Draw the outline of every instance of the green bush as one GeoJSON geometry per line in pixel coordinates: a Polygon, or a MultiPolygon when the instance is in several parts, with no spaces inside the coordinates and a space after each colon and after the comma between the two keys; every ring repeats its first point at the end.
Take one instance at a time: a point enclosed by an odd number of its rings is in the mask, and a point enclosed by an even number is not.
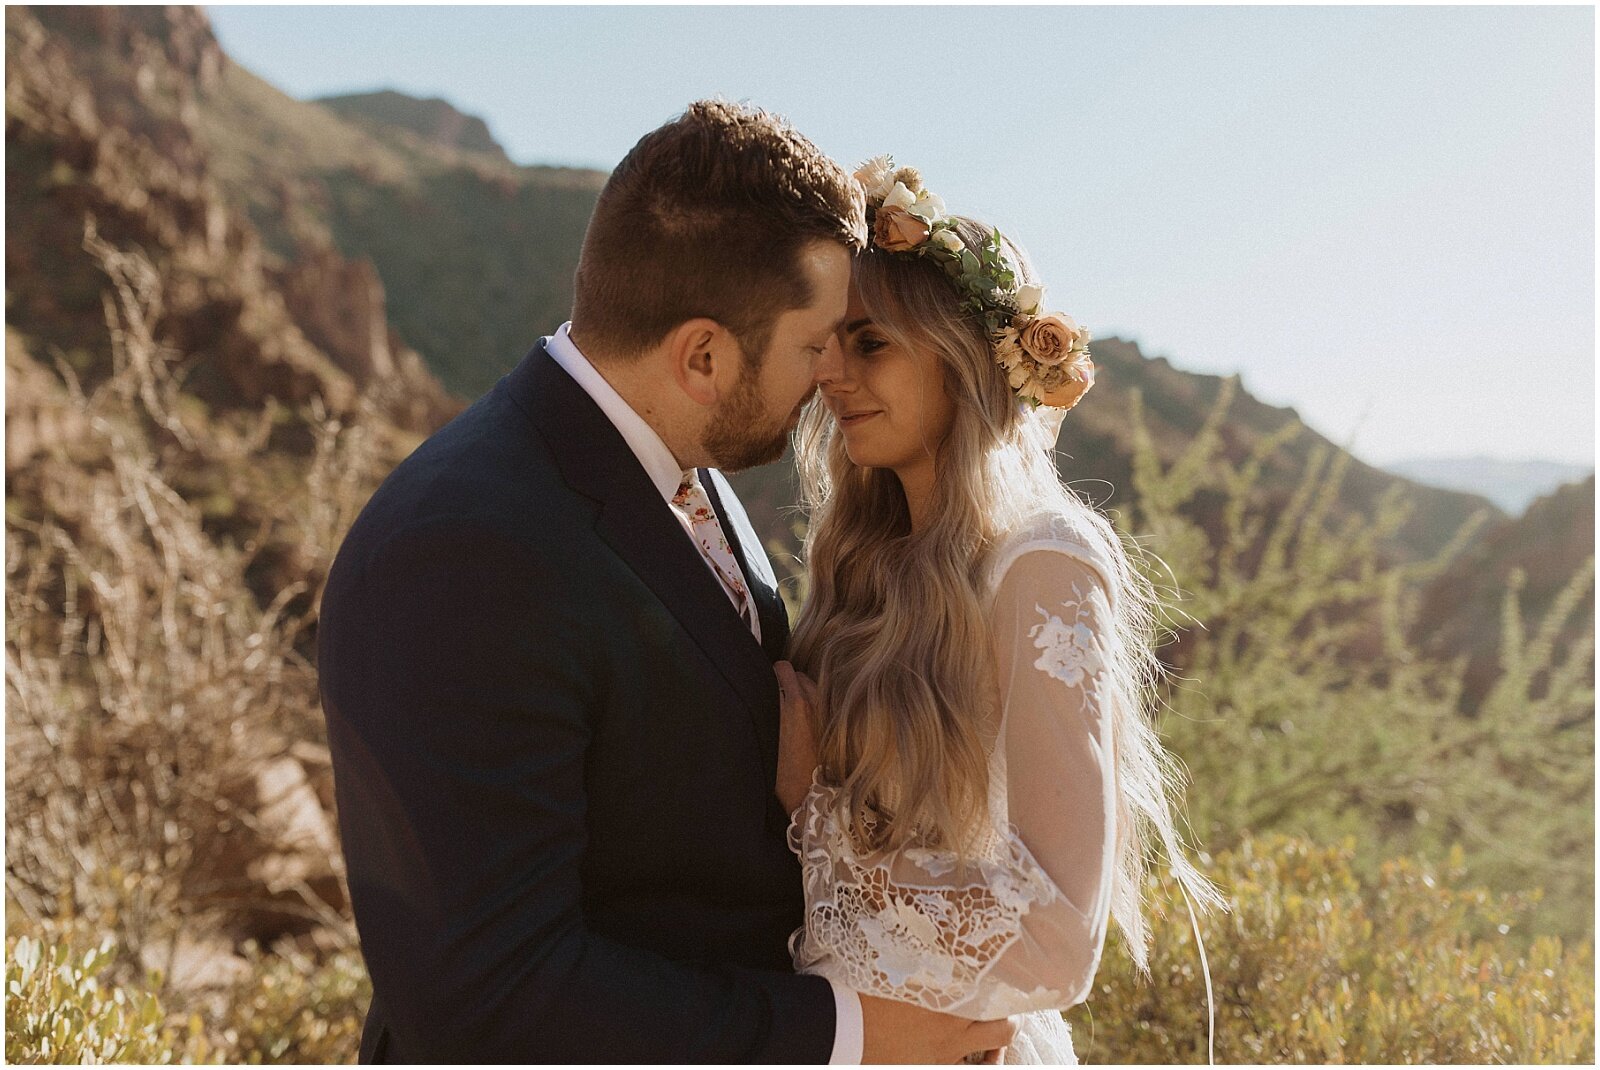
{"type": "Polygon", "coordinates": [[[317,1064],[354,1062],[371,991],[361,955],[353,951],[340,952],[319,963],[300,955],[264,954],[252,951],[253,975],[233,992],[222,1035],[231,1062],[317,1064]]]}
{"type": "Polygon", "coordinates": [[[219,1000],[178,993],[172,1007],[158,993],[165,980],[159,971],[140,972],[128,964],[114,935],[107,934],[94,943],[83,921],[44,924],[39,935],[10,936],[7,941],[6,1060],[15,1063],[137,1063],[322,1064],[355,1062],[371,987],[358,952],[338,951],[318,961],[297,952],[268,953],[246,948],[252,971],[219,1000]]]}
{"type": "Polygon", "coordinates": [[[155,995],[106,983],[101,976],[113,959],[117,940],[108,934],[98,944],[81,953],[67,942],[55,943],[28,936],[7,939],[5,1060],[15,1063],[173,1063],[175,1039],[159,999],[155,995]]]}
{"type": "MultiPolygon", "coordinates": [[[[1351,841],[1331,847],[1270,835],[1218,856],[1210,867],[1231,901],[1230,914],[1200,919],[1216,1005],[1215,1059],[1219,1063],[1586,1063],[1593,1060],[1595,1036],[1593,947],[1587,939],[1570,948],[1554,937],[1537,937],[1526,950],[1508,936],[1540,894],[1498,895],[1466,886],[1461,851],[1439,869],[1407,857],[1385,861],[1375,882],[1362,881],[1351,841]],[[1467,935],[1480,927],[1494,934],[1487,940],[1467,935]]],[[[161,983],[158,973],[137,984],[109,985],[101,974],[116,957],[113,937],[83,951],[82,939],[9,939],[6,1056],[12,1062],[104,1062],[353,1063],[370,989],[360,957],[346,950],[324,958],[251,952],[252,973],[227,995],[225,1012],[210,1020],[196,1008],[167,1009],[147,988],[161,983]]],[[[1170,879],[1154,875],[1147,891],[1160,908],[1154,921],[1150,980],[1138,975],[1113,929],[1090,1001],[1068,1012],[1079,1057],[1085,1063],[1182,1063],[1206,1061],[1206,989],[1188,914],[1170,879]]]]}
{"type": "Polygon", "coordinates": [[[1172,641],[1162,655],[1176,669],[1159,730],[1191,776],[1185,808],[1200,844],[1218,852],[1250,836],[1274,831],[1326,844],[1355,837],[1357,870],[1370,882],[1384,859],[1408,855],[1441,860],[1459,842],[1472,881],[1504,892],[1542,886],[1548,895],[1530,914],[1527,931],[1576,939],[1593,936],[1594,746],[1593,627],[1574,614],[1594,582],[1593,558],[1581,565],[1538,622],[1523,623],[1515,578],[1505,591],[1501,641],[1503,671],[1474,717],[1460,712],[1465,662],[1426,657],[1415,644],[1420,590],[1466,546],[1482,517],[1469,522],[1432,561],[1387,564],[1377,549],[1407,518],[1398,482],[1371,517],[1349,516],[1335,531],[1327,519],[1352,458],[1316,449],[1298,487],[1286,503],[1266,505],[1257,486],[1261,468],[1300,427],[1289,423],[1237,464],[1223,456],[1222,426],[1237,383],[1229,379],[1201,431],[1179,460],[1163,468],[1143,428],[1138,391],[1133,391],[1134,502],[1119,522],[1159,555],[1166,568],[1146,559],[1157,583],[1183,594],[1169,603],[1172,641]],[[1222,495],[1221,522],[1210,531],[1188,518],[1189,507],[1203,494],[1222,495]]]}
{"type": "MultiPolygon", "coordinates": [[[[1354,865],[1354,842],[1321,847],[1293,837],[1250,838],[1215,859],[1211,871],[1233,904],[1229,915],[1200,918],[1216,1005],[1215,1059],[1216,1063],[1591,1063],[1595,1044],[1593,944],[1587,940],[1567,948],[1558,937],[1537,937],[1526,951],[1506,936],[1540,895],[1499,895],[1463,886],[1466,874],[1459,849],[1439,868],[1407,857],[1385,861],[1375,882],[1363,882],[1354,865]],[[1468,932],[1486,927],[1494,939],[1473,939],[1468,932]]],[[[1206,1062],[1207,1010],[1205,982],[1187,911],[1170,878],[1151,878],[1150,899],[1171,906],[1154,921],[1149,981],[1137,975],[1115,930],[1108,940],[1092,999],[1068,1012],[1080,1061],[1087,1063],[1206,1062]]]]}

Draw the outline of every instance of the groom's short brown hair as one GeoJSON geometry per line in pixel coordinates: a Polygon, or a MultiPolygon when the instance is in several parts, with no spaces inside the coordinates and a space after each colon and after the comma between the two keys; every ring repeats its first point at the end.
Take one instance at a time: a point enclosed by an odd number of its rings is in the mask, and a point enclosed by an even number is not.
{"type": "Polygon", "coordinates": [[[835,162],[783,120],[764,111],[716,99],[693,102],[682,115],[643,137],[614,170],[601,192],[585,235],[575,281],[573,321],[580,343],[622,358],[642,354],[685,320],[707,316],[731,330],[752,360],[760,361],[779,313],[808,305],[814,297],[799,262],[799,250],[815,239],[836,241],[854,251],[865,244],[864,202],[859,185],[835,162]]]}

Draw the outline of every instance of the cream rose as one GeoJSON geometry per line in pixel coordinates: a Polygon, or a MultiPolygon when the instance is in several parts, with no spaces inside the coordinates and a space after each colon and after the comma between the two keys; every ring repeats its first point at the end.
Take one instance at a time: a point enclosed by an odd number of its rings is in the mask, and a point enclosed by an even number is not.
{"type": "Polygon", "coordinates": [[[908,206],[907,211],[930,223],[936,222],[944,217],[946,211],[945,202],[936,194],[923,190],[912,205],[908,206]]]}
{"type": "Polygon", "coordinates": [[[1037,314],[1043,301],[1044,293],[1043,287],[1033,284],[1026,284],[1017,289],[1016,300],[1020,311],[1025,314],[1032,315],[1037,314]]]}
{"type": "Polygon", "coordinates": [[[948,229],[942,229],[935,234],[934,239],[947,251],[957,255],[965,248],[963,241],[955,231],[948,229]]]}
{"type": "Polygon", "coordinates": [[[1080,328],[1071,318],[1061,314],[1050,314],[1031,318],[1020,330],[1021,343],[1028,355],[1041,365],[1052,366],[1060,364],[1069,358],[1080,328]]]}
{"type": "Polygon", "coordinates": [[[931,231],[928,223],[912,215],[902,207],[893,207],[886,205],[877,210],[874,226],[873,240],[878,247],[891,252],[903,252],[913,249],[927,240],[931,231]]]}

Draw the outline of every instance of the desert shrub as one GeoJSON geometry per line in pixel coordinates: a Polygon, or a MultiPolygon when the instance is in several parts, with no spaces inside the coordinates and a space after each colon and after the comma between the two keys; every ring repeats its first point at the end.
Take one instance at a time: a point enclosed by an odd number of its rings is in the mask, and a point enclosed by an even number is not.
{"type": "Polygon", "coordinates": [[[94,937],[94,927],[79,920],[22,926],[38,933],[7,938],[6,1060],[15,1063],[126,1063],[333,1064],[354,1062],[371,989],[359,954],[349,950],[317,958],[286,948],[282,953],[266,952],[251,944],[244,950],[250,967],[232,987],[199,1000],[178,994],[179,1005],[158,995],[166,980],[160,971],[140,971],[119,954],[114,933],[94,937]]]}
{"type": "Polygon", "coordinates": [[[1571,618],[1594,579],[1593,558],[1578,570],[1529,637],[1518,610],[1515,578],[1505,594],[1501,677],[1474,717],[1459,712],[1465,662],[1424,657],[1410,641],[1422,586],[1448,566],[1484,518],[1474,517],[1434,559],[1405,565],[1381,562],[1377,546],[1406,520],[1408,507],[1397,489],[1381,501],[1373,517],[1350,516],[1335,528],[1326,519],[1351,458],[1317,449],[1292,497],[1280,506],[1267,505],[1255,491],[1262,464],[1301,428],[1291,423],[1235,465],[1220,456],[1220,429],[1236,383],[1229,379],[1199,435],[1175,463],[1162,467],[1143,428],[1137,390],[1132,394],[1135,452],[1132,508],[1116,519],[1158,555],[1143,562],[1170,596],[1166,657],[1176,670],[1160,729],[1191,775],[1187,811],[1201,844],[1217,851],[1252,835],[1275,830],[1327,843],[1355,836],[1357,866],[1371,879],[1384,858],[1410,854],[1440,860],[1459,842],[1472,879],[1505,892],[1543,886],[1549,894],[1529,918],[1529,931],[1592,938],[1594,763],[1593,628],[1571,618]],[[1186,517],[1186,506],[1202,493],[1223,495],[1220,530],[1208,531],[1186,517]],[[1555,637],[1576,632],[1563,657],[1556,657],[1555,637]]]}
{"type": "Polygon", "coordinates": [[[81,950],[70,941],[27,936],[7,937],[6,986],[6,1061],[14,1063],[66,1063],[89,1064],[124,1063],[158,1064],[177,1061],[181,1044],[158,997],[148,990],[131,989],[110,983],[102,976],[113,961],[116,941],[109,933],[98,943],[81,950]]]}
{"type": "Polygon", "coordinates": [[[342,951],[319,961],[299,953],[275,954],[249,950],[252,971],[229,996],[228,1009],[220,1025],[221,1042],[230,1062],[259,1064],[270,1063],[317,1064],[354,1062],[371,991],[361,956],[353,951],[342,951]]]}
{"type": "Polygon", "coordinates": [[[99,242],[91,228],[88,241],[110,280],[105,309],[112,342],[112,373],[89,391],[58,361],[60,390],[37,403],[69,410],[81,432],[15,473],[8,486],[6,589],[7,914],[24,942],[10,964],[19,970],[38,953],[46,964],[77,963],[82,976],[69,982],[58,968],[29,973],[30,1003],[8,999],[8,1011],[30,1016],[12,1058],[146,1061],[157,1036],[170,1036],[175,1059],[342,1058],[350,1022],[330,1010],[350,985],[354,938],[331,813],[332,793],[313,660],[316,597],[344,531],[405,440],[375,414],[392,400],[375,391],[352,415],[331,416],[315,398],[294,412],[272,402],[257,413],[213,413],[181,391],[184,358],[157,343],[163,281],[143,256],[99,242]],[[331,1011],[325,1019],[290,1025],[296,1000],[331,1011]],[[274,941],[278,951],[240,958],[251,937],[274,941]],[[286,428],[305,443],[298,456],[273,443],[286,428]]]}
{"type": "MultiPolygon", "coordinates": [[[[1230,900],[1230,913],[1200,919],[1217,1009],[1215,1060],[1222,1063],[1584,1063],[1595,1049],[1593,942],[1567,946],[1557,937],[1540,937],[1525,949],[1506,937],[1539,895],[1497,895],[1467,885],[1459,851],[1442,868],[1411,858],[1386,860],[1374,883],[1362,880],[1350,841],[1331,847],[1270,835],[1216,856],[1211,869],[1230,900]],[[1492,932],[1487,940],[1467,935],[1477,927],[1492,932]]],[[[358,954],[343,952],[324,958],[248,951],[252,969],[229,991],[217,1016],[161,1007],[158,974],[110,986],[100,975],[114,959],[111,936],[96,944],[81,935],[69,941],[8,940],[8,1059],[13,1062],[124,1061],[128,1062],[353,1063],[370,989],[358,954]]],[[[1069,1013],[1079,1058],[1086,1063],[1190,1063],[1206,1059],[1206,990],[1189,918],[1168,878],[1151,876],[1151,898],[1171,905],[1154,919],[1150,981],[1136,974],[1115,930],[1109,937],[1092,998],[1069,1013]]]]}
{"type": "Polygon", "coordinates": [[[185,925],[223,932],[233,938],[317,929],[349,937],[336,842],[312,778],[323,729],[307,642],[315,621],[311,598],[336,545],[346,500],[364,492],[352,475],[370,467],[363,440],[313,408],[306,413],[316,443],[298,494],[278,497],[252,540],[213,537],[201,509],[173,487],[187,470],[235,473],[242,488],[261,475],[266,431],[183,418],[171,364],[151,332],[160,310],[160,281],[144,258],[101,244],[90,234],[113,285],[106,310],[113,341],[114,373],[87,395],[66,374],[66,399],[88,430],[68,458],[45,457],[25,473],[26,507],[7,508],[7,891],[33,918],[87,917],[117,933],[119,953],[145,961],[185,925]],[[251,578],[264,574],[267,592],[258,598],[251,578]],[[263,558],[280,562],[263,573],[263,558]]]}
{"type": "MultiPolygon", "coordinates": [[[[1373,882],[1357,872],[1352,840],[1328,847],[1277,835],[1253,839],[1217,856],[1211,871],[1232,902],[1231,913],[1200,918],[1216,1004],[1215,1057],[1216,1063],[1592,1063],[1595,1043],[1593,941],[1567,946],[1557,937],[1538,937],[1526,949],[1505,937],[1539,895],[1498,895],[1469,886],[1459,850],[1441,866],[1411,858],[1386,859],[1373,882]],[[1488,940],[1468,935],[1481,928],[1495,934],[1488,940]]],[[[1078,1056],[1085,1063],[1204,1063],[1207,1055],[1207,991],[1188,916],[1169,878],[1152,876],[1150,891],[1155,900],[1179,904],[1154,921],[1150,981],[1139,978],[1115,933],[1108,939],[1092,999],[1068,1012],[1078,1056]]]]}

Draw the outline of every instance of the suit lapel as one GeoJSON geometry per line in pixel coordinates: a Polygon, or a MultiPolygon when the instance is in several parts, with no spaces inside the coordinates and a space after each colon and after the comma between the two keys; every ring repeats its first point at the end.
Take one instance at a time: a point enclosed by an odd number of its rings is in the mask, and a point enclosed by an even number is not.
{"type": "Polygon", "coordinates": [[[727,485],[721,475],[710,469],[699,469],[700,479],[716,512],[755,602],[759,616],[763,648],[770,660],[777,661],[785,656],[789,631],[787,613],[758,536],[741,509],[730,508],[724,501],[721,491],[727,485]]]}
{"type": "Polygon", "coordinates": [[[547,354],[541,341],[506,378],[507,392],[540,431],[568,485],[600,505],[595,531],[662,602],[739,695],[755,723],[767,765],[775,767],[777,688],[770,662],[716,579],[617,429],[582,388],[547,354]]]}
{"type": "MultiPolygon", "coordinates": [[[[742,509],[731,509],[720,494],[721,475],[706,469],[699,469],[699,475],[742,572],[760,621],[762,655],[769,663],[785,656],[788,637],[788,620],[765,554],[742,509]],[[760,568],[755,568],[750,555],[760,555],[760,568]]],[[[758,709],[755,724],[763,745],[763,753],[774,756],[770,771],[775,781],[780,719],[778,706],[758,709]]],[[[737,502],[730,489],[729,502],[737,502]]]]}

